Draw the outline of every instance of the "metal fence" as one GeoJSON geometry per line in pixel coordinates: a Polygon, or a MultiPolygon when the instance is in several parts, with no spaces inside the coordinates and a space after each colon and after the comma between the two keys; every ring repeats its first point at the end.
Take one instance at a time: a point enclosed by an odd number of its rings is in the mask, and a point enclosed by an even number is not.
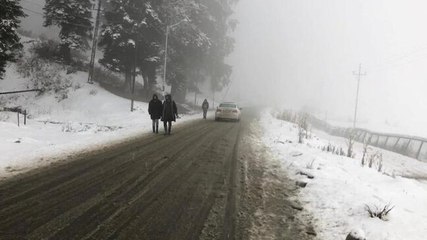
{"type": "Polygon", "coordinates": [[[349,128],[335,127],[313,116],[310,116],[309,119],[310,124],[315,128],[322,130],[330,134],[330,135],[348,138],[350,134],[354,134],[355,140],[361,143],[367,142],[369,145],[373,146],[394,152],[413,158],[417,159],[424,162],[427,162],[427,139],[420,137],[406,135],[382,133],[370,131],[365,129],[355,128],[357,129],[349,128]]]}

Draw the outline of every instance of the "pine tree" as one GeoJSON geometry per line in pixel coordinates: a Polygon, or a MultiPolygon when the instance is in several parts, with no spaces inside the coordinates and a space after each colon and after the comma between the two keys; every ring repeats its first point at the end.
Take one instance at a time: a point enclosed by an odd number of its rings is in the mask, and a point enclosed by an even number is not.
{"type": "Polygon", "coordinates": [[[161,34],[156,31],[156,27],[160,21],[156,12],[153,8],[150,1],[144,0],[111,0],[105,14],[106,23],[102,27],[101,36],[99,45],[104,48],[104,55],[100,62],[104,66],[113,71],[125,73],[125,89],[130,89],[131,83],[132,70],[135,63],[146,80],[150,77],[155,79],[155,69],[159,62],[160,58],[158,57],[159,47],[158,40],[161,34]]]}
{"type": "Polygon", "coordinates": [[[88,49],[89,45],[88,41],[91,37],[92,24],[91,19],[91,9],[92,5],[90,0],[46,0],[46,4],[44,8],[44,20],[45,18],[44,26],[56,25],[60,28],[60,32],[59,36],[61,41],[61,54],[65,63],[71,63],[71,49],[82,50],[88,49]]]}
{"type": "Polygon", "coordinates": [[[171,92],[177,101],[184,101],[186,93],[189,89],[196,90],[196,84],[203,76],[201,72],[201,67],[204,61],[204,57],[209,47],[209,39],[204,32],[200,25],[202,19],[206,17],[205,6],[202,5],[199,0],[171,0],[164,1],[159,10],[163,24],[162,29],[165,30],[167,26],[174,25],[176,26],[170,30],[169,35],[167,67],[166,83],[171,86],[171,92]],[[188,21],[182,22],[183,18],[188,21]],[[174,24],[181,22],[178,26],[174,24]]]}
{"type": "Polygon", "coordinates": [[[170,43],[168,73],[167,80],[171,87],[176,99],[185,99],[186,92],[190,89],[197,92],[199,83],[208,79],[210,79],[213,91],[219,91],[230,82],[231,70],[231,66],[225,64],[225,58],[232,52],[234,42],[230,36],[235,26],[235,21],[230,18],[233,12],[231,7],[238,0],[170,0],[164,3],[164,8],[166,12],[164,15],[167,22],[172,23],[177,21],[185,15],[191,22],[179,27],[179,31],[173,32],[174,41],[170,43]]]}
{"type": "Polygon", "coordinates": [[[16,57],[16,51],[22,48],[19,37],[17,34],[16,30],[19,26],[20,22],[19,18],[26,16],[21,7],[18,0],[0,0],[0,79],[2,79],[4,74],[7,61],[14,61],[16,57]]]}

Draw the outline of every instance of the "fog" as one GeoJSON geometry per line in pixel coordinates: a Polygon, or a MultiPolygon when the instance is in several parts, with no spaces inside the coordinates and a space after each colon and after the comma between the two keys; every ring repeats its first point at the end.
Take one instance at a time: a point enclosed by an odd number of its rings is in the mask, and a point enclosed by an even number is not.
{"type": "Polygon", "coordinates": [[[305,108],[331,119],[352,120],[355,102],[357,79],[352,73],[362,64],[362,71],[368,74],[361,78],[358,122],[374,122],[409,129],[414,135],[414,125],[422,127],[427,120],[426,104],[427,100],[427,31],[425,27],[427,2],[420,0],[363,0],[241,0],[236,7],[235,17],[240,22],[235,33],[236,44],[235,50],[229,60],[233,68],[232,83],[228,97],[244,102],[248,101],[295,109],[305,108]]]}
{"type": "MultiPolygon", "coordinates": [[[[362,63],[362,69],[367,75],[361,78],[358,117],[358,126],[379,126],[378,131],[385,130],[423,136],[427,136],[427,106],[427,80],[427,29],[424,25],[427,21],[427,2],[422,0],[293,0],[240,0],[235,9],[235,18],[239,23],[234,34],[236,42],[234,51],[227,61],[233,66],[232,83],[221,95],[227,100],[235,100],[244,104],[249,102],[290,109],[303,109],[308,110],[331,121],[344,121],[350,125],[353,118],[357,83],[357,78],[353,74],[362,63]]],[[[22,20],[24,28],[53,37],[57,34],[53,29],[41,28],[43,20],[41,15],[26,11],[30,16],[22,20]]],[[[22,0],[23,7],[42,12],[43,0],[22,0]]]]}

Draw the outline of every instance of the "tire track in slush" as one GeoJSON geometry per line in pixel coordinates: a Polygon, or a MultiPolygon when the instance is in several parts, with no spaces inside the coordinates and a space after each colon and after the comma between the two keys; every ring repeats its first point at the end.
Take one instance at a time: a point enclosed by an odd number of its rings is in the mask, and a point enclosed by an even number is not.
{"type": "MultiPolygon", "coordinates": [[[[36,206],[40,207],[42,212],[52,213],[51,211],[55,209],[55,206],[49,205],[53,202],[57,204],[62,202],[62,207],[70,208],[73,205],[69,205],[70,201],[67,197],[61,198],[65,193],[51,194],[47,198],[43,198],[44,194],[43,192],[39,195],[35,195],[30,198],[19,201],[12,205],[0,210],[0,214],[2,217],[0,220],[0,231],[15,231],[15,234],[29,233],[32,230],[32,226],[37,226],[34,224],[43,224],[42,220],[33,218],[41,213],[33,210],[37,210],[36,206]],[[21,212],[17,215],[15,211],[7,212],[16,208],[16,206],[20,207],[21,212]],[[38,220],[40,221],[33,221],[38,220]]],[[[85,183],[88,179],[81,178],[75,178],[70,182],[61,183],[60,185],[68,186],[77,191],[78,192],[71,192],[75,197],[79,197],[82,190],[87,189],[80,184],[85,183]],[[78,185],[73,180],[80,180],[83,179],[78,185]]],[[[103,178],[105,179],[100,178],[98,183],[104,183],[103,182],[109,177],[103,178]]],[[[89,176],[93,173],[97,177],[96,169],[87,175],[89,176]]],[[[89,180],[88,182],[93,182],[96,184],[98,182],[89,180]]],[[[113,163],[111,167],[115,167],[113,163]]],[[[83,193],[83,201],[85,196],[83,193]]],[[[152,152],[157,152],[157,149],[152,152]]],[[[50,216],[52,219],[54,216],[50,216]]]]}
{"type": "MultiPolygon", "coordinates": [[[[131,184],[127,189],[107,197],[99,204],[90,209],[71,223],[69,227],[63,229],[53,236],[56,239],[63,239],[64,237],[72,235],[76,239],[83,239],[87,234],[96,231],[103,226],[104,222],[111,218],[113,218],[118,214],[129,207],[135,201],[134,198],[137,197],[139,192],[144,191],[150,183],[160,175],[166,169],[175,164],[175,157],[184,153],[186,145],[193,145],[200,141],[200,136],[191,135],[188,140],[175,145],[172,149],[171,156],[165,160],[165,164],[154,170],[146,177],[142,176],[131,184]]],[[[206,129],[205,131],[201,131],[200,134],[207,134],[211,129],[206,129]]]]}
{"type": "MultiPolygon", "coordinates": [[[[150,153],[152,154],[144,157],[147,158],[159,160],[154,166],[151,172],[143,174],[145,168],[143,164],[138,165],[143,169],[133,168],[132,170],[133,174],[125,174],[126,181],[122,180],[107,194],[93,205],[89,206],[85,212],[69,220],[68,224],[55,232],[54,236],[56,240],[61,238],[56,236],[55,234],[59,234],[62,232],[68,232],[72,237],[74,231],[76,236],[85,229],[100,221],[101,217],[106,214],[104,205],[107,203],[117,207],[123,204],[119,202],[126,201],[126,198],[130,196],[136,187],[137,188],[139,183],[143,185],[144,181],[148,181],[156,172],[172,162],[170,158],[158,157],[158,153],[150,153]],[[94,221],[89,221],[90,218],[94,221]]],[[[190,136],[189,138],[194,138],[194,136],[190,136]]],[[[165,152],[165,154],[169,154],[169,152],[165,152]]],[[[117,179],[113,179],[113,181],[117,181],[117,179]]],[[[179,148],[182,145],[178,145],[179,148]]]]}
{"type": "MultiPolygon", "coordinates": [[[[82,172],[96,169],[101,166],[110,161],[114,160],[119,156],[127,153],[136,148],[135,146],[146,148],[159,143],[163,144],[162,138],[150,137],[146,137],[141,139],[137,139],[130,143],[126,142],[106,149],[96,150],[94,155],[90,153],[85,156],[78,156],[75,161],[69,161],[64,164],[60,164],[45,168],[43,171],[36,170],[25,175],[25,177],[17,177],[5,182],[1,183],[0,188],[0,195],[2,198],[0,201],[0,208],[2,208],[6,205],[20,200],[20,198],[25,199],[29,198],[32,195],[37,195],[46,190],[50,189],[51,187],[75,178],[82,172]],[[21,188],[25,190],[16,193],[16,188],[21,188]],[[86,161],[89,157],[91,161],[86,161]]],[[[204,124],[199,124],[195,127],[200,128],[207,127],[204,124]]],[[[185,132],[190,132],[189,129],[184,129],[185,132]]]]}
{"type": "MultiPolygon", "coordinates": [[[[210,209],[212,204],[208,204],[213,196],[211,192],[213,188],[212,186],[206,192],[206,184],[213,185],[223,176],[218,176],[215,178],[208,178],[208,174],[203,174],[211,165],[205,165],[203,158],[206,154],[214,152],[210,148],[224,144],[222,143],[214,145],[218,138],[210,137],[211,141],[203,151],[198,151],[199,154],[192,157],[193,162],[189,164],[189,168],[181,175],[179,181],[174,181],[164,189],[160,196],[156,196],[156,202],[149,209],[134,217],[135,220],[130,219],[129,230],[123,232],[133,234],[139,237],[152,239],[155,235],[155,239],[173,239],[174,236],[181,236],[182,239],[193,239],[186,236],[189,231],[198,236],[203,226],[206,216],[198,214],[190,214],[186,219],[186,213],[203,211],[205,207],[210,209]],[[201,218],[194,219],[194,215],[199,215],[201,218]],[[179,199],[174,196],[177,194],[181,195],[179,199]],[[205,190],[198,192],[198,188],[205,190]],[[160,229],[157,233],[154,229],[160,229]],[[185,225],[179,223],[189,223],[185,225]]],[[[118,233],[109,239],[126,239],[133,238],[128,234],[120,234],[118,233]]],[[[221,168],[224,161],[216,161],[221,168]]],[[[214,154],[213,156],[222,157],[214,154]]]]}
{"type": "MultiPolygon", "coordinates": [[[[235,201],[235,191],[230,191],[233,179],[229,174],[235,174],[235,150],[240,130],[240,123],[221,123],[210,121],[198,121],[175,129],[173,136],[145,137],[117,145],[96,153],[79,156],[76,160],[37,171],[0,184],[0,240],[7,236],[15,236],[8,239],[197,239],[202,231],[206,220],[218,198],[227,198],[229,202],[235,201]]],[[[234,224],[233,216],[224,215],[223,223],[234,224]]]]}
{"type": "MultiPolygon", "coordinates": [[[[117,218],[113,224],[107,225],[106,229],[114,229],[114,227],[120,226],[126,226],[136,217],[138,213],[144,213],[148,212],[153,213],[147,216],[157,215],[159,214],[159,209],[154,208],[157,205],[165,206],[168,204],[161,204],[160,201],[162,195],[169,192],[174,192],[174,188],[170,189],[174,184],[181,183],[194,174],[195,174],[197,169],[191,168],[196,166],[194,163],[194,154],[200,152],[201,147],[206,143],[203,142],[207,139],[216,139],[213,134],[218,135],[218,133],[212,132],[212,134],[204,136],[198,143],[196,146],[188,144],[191,149],[184,149],[184,154],[176,158],[175,161],[176,165],[172,168],[166,169],[162,172],[157,181],[153,181],[153,186],[147,186],[147,193],[138,198],[133,206],[127,209],[127,213],[122,214],[117,218]],[[178,168],[181,171],[177,171],[178,168]]],[[[116,236],[121,229],[121,227],[119,229],[115,230],[113,234],[103,231],[99,231],[100,235],[95,235],[95,239],[116,239],[116,236]]],[[[186,197],[186,195],[180,192],[178,200],[175,195],[167,199],[177,202],[186,197]]],[[[146,220],[147,222],[151,222],[146,215],[139,218],[146,220]]],[[[180,209],[174,209],[173,214],[180,209]]],[[[132,230],[127,231],[132,233],[132,230]]],[[[139,225],[138,228],[143,227],[139,225]]]]}

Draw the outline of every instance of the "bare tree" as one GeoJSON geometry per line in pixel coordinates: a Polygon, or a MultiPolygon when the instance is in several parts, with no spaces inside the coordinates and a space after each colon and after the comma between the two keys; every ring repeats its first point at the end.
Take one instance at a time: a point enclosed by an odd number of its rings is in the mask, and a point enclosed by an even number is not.
{"type": "Polygon", "coordinates": [[[362,166],[365,166],[367,159],[368,152],[369,146],[369,140],[366,140],[365,138],[363,145],[363,154],[361,162],[362,166]]]}
{"type": "Polygon", "coordinates": [[[307,114],[300,114],[297,121],[298,127],[298,136],[299,138],[298,143],[303,143],[304,136],[306,139],[307,137],[308,126],[307,121],[307,114]]]}
{"type": "Polygon", "coordinates": [[[347,153],[347,157],[353,157],[353,147],[355,140],[355,131],[352,130],[349,135],[347,139],[347,144],[348,148],[347,153]]]}

